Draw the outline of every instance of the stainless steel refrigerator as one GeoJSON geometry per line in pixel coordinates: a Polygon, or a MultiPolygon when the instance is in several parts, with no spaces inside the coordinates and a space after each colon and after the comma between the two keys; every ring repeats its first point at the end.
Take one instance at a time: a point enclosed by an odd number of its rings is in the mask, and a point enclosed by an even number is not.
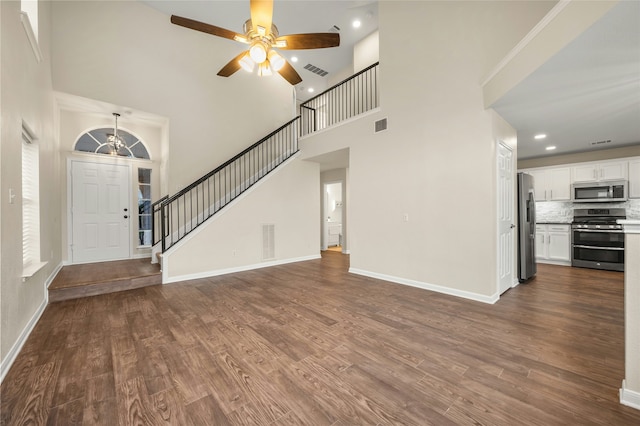
{"type": "Polygon", "coordinates": [[[520,282],[525,281],[534,276],[537,271],[535,252],[535,240],[536,230],[535,207],[534,177],[526,173],[518,173],[518,228],[518,278],[520,282]]]}

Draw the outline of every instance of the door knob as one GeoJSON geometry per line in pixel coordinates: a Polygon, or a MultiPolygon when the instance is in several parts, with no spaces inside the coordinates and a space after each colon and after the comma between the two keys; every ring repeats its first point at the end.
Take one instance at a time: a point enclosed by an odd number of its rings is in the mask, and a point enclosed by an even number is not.
{"type": "Polygon", "coordinates": [[[128,217],[128,215],[124,215],[124,218],[127,219],[128,217]]]}
{"type": "Polygon", "coordinates": [[[124,212],[127,212],[128,210],[128,208],[124,208],[124,212]]]}
{"type": "Polygon", "coordinates": [[[510,227],[511,229],[515,228],[515,224],[511,224],[510,227]]]}

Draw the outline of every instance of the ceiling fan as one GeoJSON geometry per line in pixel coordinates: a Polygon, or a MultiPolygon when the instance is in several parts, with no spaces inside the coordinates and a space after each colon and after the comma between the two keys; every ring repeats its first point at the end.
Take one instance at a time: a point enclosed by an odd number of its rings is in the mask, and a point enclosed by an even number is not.
{"type": "Polygon", "coordinates": [[[293,67],[278,53],[275,49],[290,50],[326,48],[340,46],[340,37],[338,33],[318,33],[279,35],[277,27],[272,23],[273,7],[273,0],[250,0],[250,18],[244,24],[244,35],[239,33],[209,24],[182,17],[171,15],[171,22],[177,25],[221,37],[237,41],[249,45],[249,49],[241,53],[225,65],[216,75],[229,77],[241,68],[251,72],[257,64],[259,75],[271,75],[272,71],[276,71],[292,85],[299,83],[303,80],[293,67]]]}

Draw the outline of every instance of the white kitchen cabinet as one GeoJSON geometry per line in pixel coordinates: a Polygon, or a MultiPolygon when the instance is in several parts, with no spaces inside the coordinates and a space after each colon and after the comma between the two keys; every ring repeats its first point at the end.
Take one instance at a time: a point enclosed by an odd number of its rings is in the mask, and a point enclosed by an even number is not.
{"type": "Polygon", "coordinates": [[[573,166],[572,168],[572,181],[575,183],[593,182],[619,180],[626,180],[628,163],[627,161],[617,161],[613,162],[591,163],[573,166]]]}
{"type": "Polygon", "coordinates": [[[628,166],[629,168],[629,183],[628,192],[630,198],[640,198],[640,158],[634,158],[629,160],[628,166]]]}
{"type": "Polygon", "coordinates": [[[570,200],[571,176],[571,169],[567,167],[559,168],[532,169],[525,171],[534,177],[534,188],[536,201],[563,201],[570,200]]]}
{"type": "Polygon", "coordinates": [[[549,263],[569,265],[571,261],[571,257],[570,253],[571,249],[570,225],[558,224],[536,224],[536,260],[541,263],[549,263]]]}

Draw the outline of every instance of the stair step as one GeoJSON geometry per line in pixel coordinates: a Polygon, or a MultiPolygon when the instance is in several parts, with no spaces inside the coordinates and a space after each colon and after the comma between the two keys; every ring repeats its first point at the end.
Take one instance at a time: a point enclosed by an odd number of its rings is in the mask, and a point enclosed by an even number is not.
{"type": "Polygon", "coordinates": [[[151,264],[149,259],[134,259],[129,260],[65,266],[58,274],[48,289],[50,303],[104,294],[135,289],[153,285],[163,284],[160,269],[157,264],[151,264]]]}

